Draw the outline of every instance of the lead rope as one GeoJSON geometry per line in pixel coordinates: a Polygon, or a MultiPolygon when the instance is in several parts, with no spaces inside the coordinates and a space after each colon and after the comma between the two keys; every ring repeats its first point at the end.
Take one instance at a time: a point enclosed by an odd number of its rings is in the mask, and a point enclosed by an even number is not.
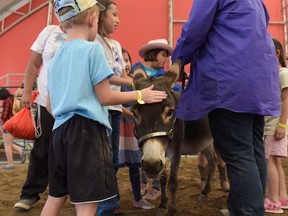
{"type": "MultiPolygon", "coordinates": [[[[35,128],[35,138],[39,138],[42,134],[41,121],[40,106],[41,105],[37,104],[37,116],[35,128]]],[[[34,123],[35,125],[35,120],[34,123]]]]}

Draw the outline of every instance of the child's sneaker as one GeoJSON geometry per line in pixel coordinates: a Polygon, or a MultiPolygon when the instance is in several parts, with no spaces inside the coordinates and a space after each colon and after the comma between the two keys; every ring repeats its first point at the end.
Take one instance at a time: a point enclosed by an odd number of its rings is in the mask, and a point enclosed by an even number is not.
{"type": "Polygon", "coordinates": [[[284,212],[283,209],[279,208],[281,207],[281,203],[280,202],[278,203],[273,203],[268,199],[270,198],[265,198],[264,202],[265,212],[270,213],[272,213],[279,214],[284,212]]]}
{"type": "Polygon", "coordinates": [[[139,200],[138,202],[134,200],[133,202],[133,206],[136,208],[140,208],[148,210],[151,209],[155,208],[155,206],[144,199],[139,200]]]}
{"type": "Polygon", "coordinates": [[[35,196],[31,197],[21,197],[19,201],[14,205],[14,209],[15,208],[18,210],[28,210],[34,206],[39,200],[40,199],[39,196],[35,196]]]}
{"type": "Polygon", "coordinates": [[[13,170],[14,168],[14,166],[10,165],[6,165],[2,166],[2,169],[7,170],[13,170]]]}
{"type": "Polygon", "coordinates": [[[148,184],[142,183],[141,184],[141,196],[142,196],[147,192],[148,184]]]}
{"type": "Polygon", "coordinates": [[[150,189],[149,189],[147,194],[142,198],[150,200],[155,200],[160,199],[161,195],[161,192],[159,190],[152,188],[150,189]]]}
{"type": "Polygon", "coordinates": [[[281,209],[288,209],[288,199],[284,199],[286,200],[280,200],[281,205],[281,209]]]}

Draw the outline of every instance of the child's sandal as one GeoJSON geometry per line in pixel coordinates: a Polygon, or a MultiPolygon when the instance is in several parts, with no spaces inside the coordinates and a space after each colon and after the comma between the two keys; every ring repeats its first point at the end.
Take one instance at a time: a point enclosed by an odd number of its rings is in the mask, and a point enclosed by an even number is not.
{"type": "Polygon", "coordinates": [[[281,205],[281,209],[288,209],[288,199],[283,199],[285,200],[280,200],[281,205]]]}
{"type": "Polygon", "coordinates": [[[273,203],[268,199],[270,198],[265,198],[264,202],[265,212],[270,213],[272,213],[279,214],[284,212],[283,209],[280,208],[281,204],[280,202],[278,203],[273,203]]]}

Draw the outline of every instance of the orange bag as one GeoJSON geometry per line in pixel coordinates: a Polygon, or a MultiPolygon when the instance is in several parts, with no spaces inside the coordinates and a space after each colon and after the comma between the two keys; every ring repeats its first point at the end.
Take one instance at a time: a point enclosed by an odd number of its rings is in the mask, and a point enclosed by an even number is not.
{"type": "Polygon", "coordinates": [[[13,136],[17,138],[29,140],[33,140],[35,137],[35,124],[34,119],[30,110],[26,107],[25,107],[22,109],[12,117],[4,123],[3,128],[3,129],[7,131],[13,136]]]}
{"type": "Polygon", "coordinates": [[[33,104],[34,103],[36,99],[39,94],[39,92],[37,91],[33,91],[31,97],[30,103],[33,104]]]}

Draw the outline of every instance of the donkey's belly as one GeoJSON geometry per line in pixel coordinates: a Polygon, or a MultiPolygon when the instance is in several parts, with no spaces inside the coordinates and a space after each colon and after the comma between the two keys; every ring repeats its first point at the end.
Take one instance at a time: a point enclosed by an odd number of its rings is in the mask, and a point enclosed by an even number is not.
{"type": "Polygon", "coordinates": [[[207,117],[194,121],[186,121],[184,122],[185,132],[184,134],[181,153],[184,154],[195,154],[204,149],[213,142],[213,139],[210,130],[209,122],[207,117]]]}

